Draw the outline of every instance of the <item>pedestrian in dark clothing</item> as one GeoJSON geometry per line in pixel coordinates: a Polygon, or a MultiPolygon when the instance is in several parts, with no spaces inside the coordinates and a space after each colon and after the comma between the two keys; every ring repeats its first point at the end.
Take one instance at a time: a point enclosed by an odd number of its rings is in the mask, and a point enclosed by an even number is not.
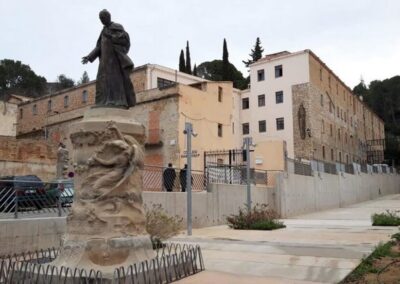
{"type": "Polygon", "coordinates": [[[163,178],[164,186],[167,192],[172,192],[174,186],[176,175],[175,169],[172,167],[172,163],[169,163],[168,166],[169,167],[165,169],[163,173],[163,178]]]}
{"type": "MultiPolygon", "coordinates": [[[[186,185],[187,169],[187,164],[185,164],[184,169],[183,167],[180,171],[180,181],[182,192],[186,192],[186,185]]],[[[193,177],[191,177],[191,184],[193,184],[193,177]]]]}

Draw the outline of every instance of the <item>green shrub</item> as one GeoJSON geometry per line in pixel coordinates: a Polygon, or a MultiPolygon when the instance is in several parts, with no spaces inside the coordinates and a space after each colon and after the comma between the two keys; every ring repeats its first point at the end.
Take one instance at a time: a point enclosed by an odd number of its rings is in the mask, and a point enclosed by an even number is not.
{"type": "Polygon", "coordinates": [[[398,213],[398,211],[392,211],[388,210],[384,213],[377,213],[373,214],[371,218],[372,220],[372,225],[375,226],[400,226],[400,216],[398,213]]]}
{"type": "Polygon", "coordinates": [[[273,230],[283,228],[287,227],[283,224],[283,222],[276,220],[260,220],[250,225],[250,229],[255,230],[273,230]]]}
{"type": "Polygon", "coordinates": [[[174,236],[178,234],[182,228],[183,219],[176,216],[168,216],[160,204],[153,204],[150,209],[145,206],[146,216],[146,229],[150,236],[154,249],[158,248],[163,246],[163,241],[174,236]]]}
{"type": "Polygon", "coordinates": [[[286,226],[283,223],[277,220],[278,214],[273,210],[268,208],[268,204],[257,204],[249,211],[245,208],[239,208],[238,214],[233,214],[227,217],[227,221],[230,228],[236,229],[253,230],[272,230],[282,228],[286,226]]]}

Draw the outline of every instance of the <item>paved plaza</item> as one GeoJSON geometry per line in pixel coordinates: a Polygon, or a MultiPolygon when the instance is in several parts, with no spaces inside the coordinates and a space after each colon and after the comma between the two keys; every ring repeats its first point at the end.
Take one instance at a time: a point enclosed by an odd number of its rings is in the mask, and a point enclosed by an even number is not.
{"type": "Polygon", "coordinates": [[[348,207],[309,214],[283,220],[287,228],[274,231],[255,231],[233,230],[225,226],[210,227],[193,230],[193,236],[188,237],[183,234],[173,239],[173,241],[199,244],[202,249],[206,270],[190,278],[177,282],[190,284],[205,283],[337,283],[358,265],[362,257],[370,253],[378,243],[388,241],[391,235],[400,229],[393,227],[372,227],[370,218],[371,214],[388,210],[400,210],[400,194],[387,196],[374,200],[353,205],[348,207]]]}

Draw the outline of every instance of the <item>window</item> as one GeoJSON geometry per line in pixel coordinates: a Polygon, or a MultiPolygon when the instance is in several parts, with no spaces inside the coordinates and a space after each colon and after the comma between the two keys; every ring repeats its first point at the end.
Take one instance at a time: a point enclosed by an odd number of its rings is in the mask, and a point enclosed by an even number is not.
{"type": "Polygon", "coordinates": [[[320,80],[321,82],[323,78],[322,73],[322,69],[321,67],[319,71],[320,75],[320,80]]]}
{"type": "Polygon", "coordinates": [[[260,107],[265,106],[265,95],[263,94],[264,95],[259,95],[258,98],[258,106],[260,107]]]}
{"type": "Polygon", "coordinates": [[[218,87],[218,102],[222,102],[223,88],[222,87],[218,87]]]}
{"type": "Polygon", "coordinates": [[[321,132],[324,133],[325,133],[325,127],[324,120],[322,120],[321,125],[321,132]]]}
{"type": "Polygon", "coordinates": [[[242,101],[242,109],[249,109],[249,98],[243,98],[242,101]]]}
{"type": "Polygon", "coordinates": [[[329,102],[329,112],[332,113],[332,108],[333,110],[332,106],[332,102],[329,102]]]}
{"type": "Polygon", "coordinates": [[[37,106],[35,103],[32,107],[32,111],[33,115],[37,115],[37,106]]]}
{"type": "Polygon", "coordinates": [[[337,111],[337,116],[339,119],[340,113],[339,107],[338,106],[337,111]]]}
{"type": "Polygon", "coordinates": [[[52,108],[52,100],[50,100],[52,99],[48,100],[47,109],[48,112],[51,112],[52,108]]]}
{"type": "Polygon", "coordinates": [[[275,66],[275,78],[282,77],[283,75],[283,70],[282,65],[277,65],[279,66],[275,66]]]}
{"type": "Polygon", "coordinates": [[[333,136],[333,127],[331,123],[330,126],[330,136],[333,136]]]}
{"type": "Polygon", "coordinates": [[[160,88],[164,88],[172,85],[176,82],[173,81],[158,77],[157,78],[157,87],[160,88]]]}
{"type": "Polygon", "coordinates": [[[82,103],[87,103],[88,99],[88,94],[87,90],[84,90],[82,93],[82,103]]]}
{"type": "Polygon", "coordinates": [[[342,160],[341,151],[340,153],[339,151],[339,161],[341,164],[342,160]]]}
{"type": "Polygon", "coordinates": [[[331,78],[329,74],[328,79],[328,83],[330,90],[331,88],[331,78]]]}
{"type": "Polygon", "coordinates": [[[218,137],[222,137],[223,135],[223,128],[222,124],[218,123],[218,137]]]}
{"type": "Polygon", "coordinates": [[[64,98],[64,107],[67,108],[69,104],[69,98],[70,97],[66,96],[64,98]]]}
{"type": "Polygon", "coordinates": [[[19,111],[20,119],[24,118],[23,117],[23,110],[21,107],[19,111]]]}
{"type": "Polygon", "coordinates": [[[275,93],[276,99],[276,104],[281,103],[283,103],[283,91],[279,91],[275,93]]]}
{"type": "Polygon", "coordinates": [[[325,146],[322,146],[322,155],[323,159],[326,159],[325,150],[325,146]]]}
{"type": "Polygon", "coordinates": [[[243,123],[242,126],[242,134],[244,135],[249,134],[249,123],[243,123]]]}
{"type": "Polygon", "coordinates": [[[232,132],[234,135],[235,131],[235,126],[233,121],[232,123],[232,132]]]}
{"type": "Polygon", "coordinates": [[[324,104],[324,97],[322,93],[320,96],[320,104],[323,108],[324,104]]]}
{"type": "Polygon", "coordinates": [[[263,81],[265,78],[264,70],[262,69],[263,70],[258,70],[257,73],[257,80],[259,81],[263,81]]]}
{"type": "Polygon", "coordinates": [[[284,128],[284,119],[282,116],[281,118],[277,118],[276,121],[276,129],[279,130],[283,130],[284,128]]]}
{"type": "Polygon", "coordinates": [[[340,135],[340,129],[338,129],[338,138],[339,142],[341,138],[340,135]]]}
{"type": "Polygon", "coordinates": [[[266,132],[266,122],[267,121],[263,120],[258,122],[259,130],[260,133],[266,132]]]}
{"type": "Polygon", "coordinates": [[[334,161],[334,151],[335,150],[331,149],[331,160],[334,161]]]}

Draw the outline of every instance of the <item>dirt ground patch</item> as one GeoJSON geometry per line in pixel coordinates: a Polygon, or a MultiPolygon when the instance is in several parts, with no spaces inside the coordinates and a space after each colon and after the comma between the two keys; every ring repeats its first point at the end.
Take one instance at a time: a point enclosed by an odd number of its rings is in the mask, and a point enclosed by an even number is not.
{"type": "Polygon", "coordinates": [[[340,283],[346,284],[351,283],[356,284],[366,283],[371,284],[375,283],[380,284],[400,284],[400,241],[393,238],[393,240],[385,244],[379,245],[371,255],[362,261],[360,265],[345,279],[340,283]]]}

